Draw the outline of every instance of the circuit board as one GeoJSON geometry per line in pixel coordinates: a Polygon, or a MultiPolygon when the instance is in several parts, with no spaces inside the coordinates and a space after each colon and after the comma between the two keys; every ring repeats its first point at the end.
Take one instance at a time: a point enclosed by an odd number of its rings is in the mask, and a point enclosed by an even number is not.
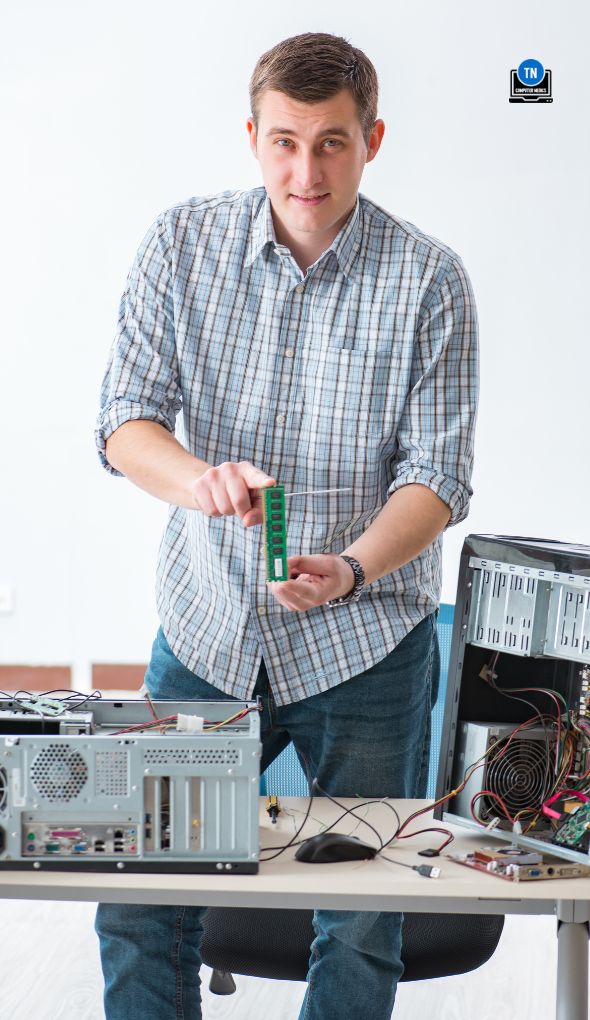
{"type": "Polygon", "coordinates": [[[590,847],[590,801],[583,804],[568,816],[558,826],[553,836],[553,842],[559,845],[587,853],[590,847]]]}
{"type": "Polygon", "coordinates": [[[285,495],[283,486],[274,486],[261,489],[263,519],[264,547],[266,566],[266,577],[268,581],[284,581],[288,580],[287,565],[285,495]]]}
{"type": "Polygon", "coordinates": [[[448,858],[454,862],[491,875],[514,882],[553,879],[563,879],[590,876],[590,866],[543,856],[537,863],[518,863],[518,858],[499,860],[501,859],[484,860],[479,858],[473,853],[448,853],[448,858]]]}

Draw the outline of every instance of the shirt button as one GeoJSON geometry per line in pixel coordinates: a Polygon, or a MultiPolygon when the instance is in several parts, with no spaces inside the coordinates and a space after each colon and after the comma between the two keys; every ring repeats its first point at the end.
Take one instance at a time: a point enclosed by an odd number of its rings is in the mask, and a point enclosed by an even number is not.
{"type": "Polygon", "coordinates": [[[304,290],[305,289],[303,284],[300,284],[295,287],[295,292],[299,294],[301,294],[304,290]]]}
{"type": "Polygon", "coordinates": [[[281,425],[285,423],[285,415],[281,414],[278,414],[275,419],[277,424],[281,425]]]}
{"type": "Polygon", "coordinates": [[[263,606],[258,606],[257,608],[257,612],[258,616],[264,616],[266,613],[266,608],[263,606]]]}
{"type": "Polygon", "coordinates": [[[294,349],[292,348],[287,348],[285,351],[285,357],[289,358],[293,358],[294,354],[294,349]]]}

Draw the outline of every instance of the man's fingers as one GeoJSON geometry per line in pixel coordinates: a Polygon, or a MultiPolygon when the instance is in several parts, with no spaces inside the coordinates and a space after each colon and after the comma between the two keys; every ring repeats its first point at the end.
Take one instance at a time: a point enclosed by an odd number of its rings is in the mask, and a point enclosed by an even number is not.
{"type": "Polygon", "coordinates": [[[227,491],[228,497],[233,508],[233,512],[243,519],[248,512],[252,510],[252,501],[251,494],[243,477],[238,475],[228,477],[227,484],[227,491]]]}
{"type": "Polygon", "coordinates": [[[219,516],[219,512],[212,495],[210,487],[202,477],[197,480],[194,486],[194,493],[197,504],[200,510],[207,516],[219,516]]]}
{"type": "Polygon", "coordinates": [[[210,490],[213,501],[220,515],[233,515],[235,512],[234,506],[227,487],[229,479],[221,472],[212,474],[210,482],[210,490]]]}
{"type": "Polygon", "coordinates": [[[265,473],[248,462],[226,462],[210,468],[195,483],[194,492],[198,507],[208,516],[239,516],[247,526],[260,523],[262,519],[260,489],[275,484],[275,480],[265,473]]]}
{"type": "Polygon", "coordinates": [[[249,489],[258,489],[276,485],[276,480],[261,470],[255,467],[248,462],[241,462],[238,466],[241,470],[242,476],[249,489]]]}
{"type": "Polygon", "coordinates": [[[334,556],[329,554],[314,554],[306,556],[292,556],[288,558],[288,568],[297,574],[316,575],[323,575],[334,572],[334,556]]]}

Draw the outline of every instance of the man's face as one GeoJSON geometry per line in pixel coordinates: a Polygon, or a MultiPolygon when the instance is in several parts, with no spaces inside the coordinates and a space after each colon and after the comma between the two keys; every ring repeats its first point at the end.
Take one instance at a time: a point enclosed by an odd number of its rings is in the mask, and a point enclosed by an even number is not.
{"type": "Polygon", "coordinates": [[[359,185],[365,164],[374,158],[379,148],[384,128],[382,120],[376,122],[367,145],[364,139],[355,101],[347,88],[330,98],[313,104],[296,101],[277,91],[268,90],[261,95],[257,128],[249,118],[248,127],[252,149],[260,164],[264,183],[271,202],[277,238],[282,243],[318,248],[318,255],[330,245],[354,206],[359,185]]]}

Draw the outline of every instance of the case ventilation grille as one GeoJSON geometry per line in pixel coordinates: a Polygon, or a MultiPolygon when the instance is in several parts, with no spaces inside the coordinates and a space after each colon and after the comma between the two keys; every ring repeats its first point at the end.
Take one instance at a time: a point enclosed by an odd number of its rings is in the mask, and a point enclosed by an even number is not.
{"type": "Polygon", "coordinates": [[[95,795],[120,796],[129,796],[129,777],[128,772],[129,755],[127,751],[96,752],[95,763],[95,795]]]}
{"type": "Polygon", "coordinates": [[[80,753],[71,749],[70,745],[66,744],[48,746],[40,751],[33,761],[31,767],[31,782],[41,796],[51,802],[61,801],[65,802],[73,799],[78,796],[88,778],[88,766],[80,753]]]}

